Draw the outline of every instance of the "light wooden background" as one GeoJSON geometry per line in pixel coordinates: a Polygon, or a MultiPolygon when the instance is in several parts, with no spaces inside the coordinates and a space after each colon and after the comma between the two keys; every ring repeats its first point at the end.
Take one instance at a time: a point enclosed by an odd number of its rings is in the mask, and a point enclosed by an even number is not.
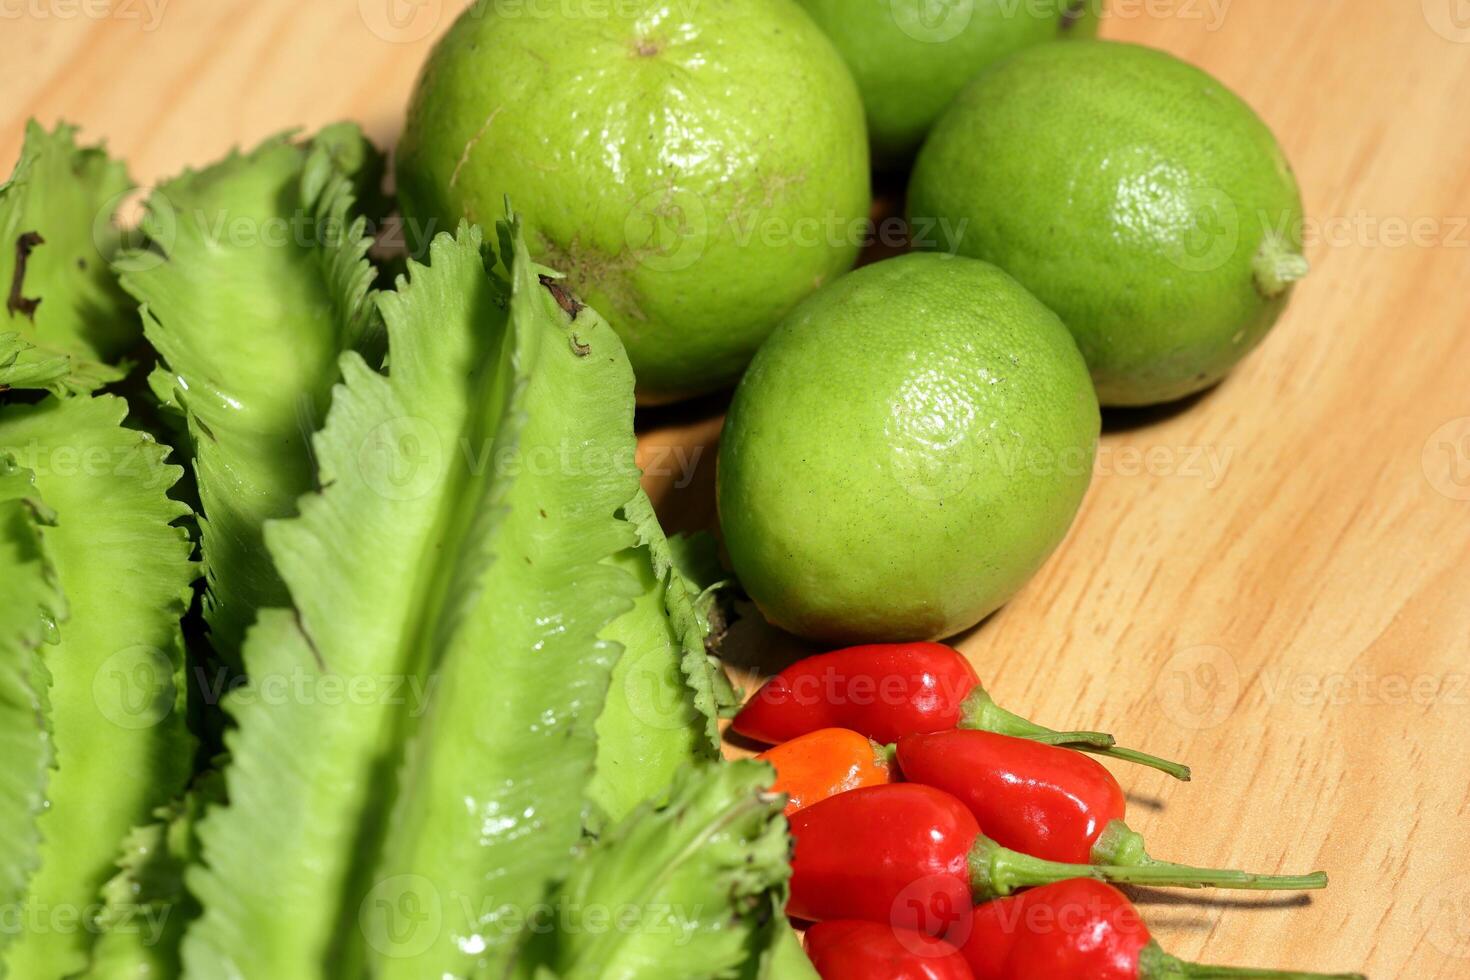
{"type": "MultiPolygon", "coordinates": [[[[1470,2],[1456,0],[1115,0],[1103,34],[1159,45],[1214,72],[1253,104],[1280,135],[1305,187],[1312,272],[1266,345],[1218,390],[1179,412],[1110,417],[1095,483],[1068,542],[1016,600],[962,642],[1000,701],[1045,723],[1109,728],[1129,743],[1192,762],[1197,780],[1188,786],[1140,769],[1122,773],[1134,796],[1133,824],[1151,838],[1155,855],[1267,870],[1328,869],[1334,886],[1308,901],[1144,896],[1156,933],[1173,953],[1214,962],[1366,970],[1378,978],[1470,977],[1470,111],[1470,2]]],[[[26,116],[73,120],[127,158],[143,184],[284,129],[353,117],[384,145],[393,142],[418,63],[464,0],[0,0],[0,171],[14,163],[26,116]]],[[[643,439],[664,515],[679,528],[707,525],[719,403],[709,401],[652,419],[643,439]]],[[[737,627],[734,656],[772,662],[788,648],[747,620],[737,627]]]]}

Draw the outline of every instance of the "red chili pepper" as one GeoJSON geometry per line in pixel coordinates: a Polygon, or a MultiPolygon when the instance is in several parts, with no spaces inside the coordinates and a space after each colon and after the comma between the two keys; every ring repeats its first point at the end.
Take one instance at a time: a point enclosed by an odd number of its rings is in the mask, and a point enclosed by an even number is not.
{"type": "Polygon", "coordinates": [[[1116,745],[1111,734],[1083,731],[1057,731],[1039,726],[998,706],[985,691],[968,660],[955,649],[939,643],[915,642],[852,647],[803,659],[768,680],[731,722],[734,732],[773,745],[821,728],[838,727],[851,729],[885,744],[909,734],[934,732],[958,727],[990,731],[1055,744],[1062,744],[1149,766],[1186,781],[1190,777],[1188,767],[1116,745]]]}
{"type": "Polygon", "coordinates": [[[1090,980],[1177,980],[1242,977],[1276,980],[1364,980],[1360,974],[1325,974],[1211,966],[1186,962],[1166,953],[1151,937],[1138,911],[1120,891],[1103,882],[1085,878],[1057,882],[976,908],[961,948],[976,980],[1057,980],[1061,978],[1086,978],[1090,980]]]}
{"type": "Polygon", "coordinates": [[[790,821],[795,844],[788,915],[805,920],[862,919],[943,935],[968,916],[971,903],[1003,897],[1017,890],[1081,876],[1151,886],[1258,888],[1317,888],[1325,885],[1325,876],[1263,878],[1239,873],[1217,873],[1167,865],[1107,866],[1051,862],[1005,848],[983,834],[977,820],[963,802],[940,790],[913,782],[851,790],[801,810],[790,821]]]}
{"type": "Polygon", "coordinates": [[[805,936],[805,949],[819,975],[825,980],[974,980],[963,955],[950,943],[923,933],[884,924],[854,920],[840,920],[817,924],[808,929],[805,936]]]}
{"type": "Polygon", "coordinates": [[[981,731],[954,730],[933,734],[908,736],[898,741],[898,760],[904,779],[943,790],[963,802],[995,842],[1028,855],[1053,861],[1087,864],[1167,868],[1217,886],[1230,887],[1230,882],[1251,882],[1250,887],[1314,888],[1326,886],[1326,875],[1288,876],[1257,876],[1238,871],[1196,868],[1152,860],[1145,851],[1143,837],[1124,824],[1125,795],[1113,775],[1094,759],[1050,745],[981,731]]]}
{"type": "Polygon", "coordinates": [[[846,729],[828,728],[806,734],[761,753],[757,758],[771,763],[776,769],[777,777],[771,791],[788,795],[785,812],[788,817],[806,807],[840,793],[866,786],[887,784],[895,779],[890,748],[878,745],[863,735],[846,729]]]}

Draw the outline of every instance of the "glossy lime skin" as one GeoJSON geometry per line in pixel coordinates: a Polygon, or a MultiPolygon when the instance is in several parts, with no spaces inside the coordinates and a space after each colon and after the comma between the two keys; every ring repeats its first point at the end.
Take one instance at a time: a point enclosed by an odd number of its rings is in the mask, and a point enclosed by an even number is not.
{"type": "Polygon", "coordinates": [[[937,118],[967,83],[984,68],[1023,48],[1062,38],[1095,36],[1103,0],[799,0],[831,39],[851,68],[862,95],[875,162],[885,168],[896,168],[908,162],[937,118]]]}
{"type": "Polygon", "coordinates": [[[808,639],[834,643],[936,639],[967,629],[1013,596],[1061,541],[1090,483],[1100,414],[1082,357],[1059,318],[992,264],[917,252],[864,267],[823,289],[799,305],[763,345],[737,390],[726,421],[718,462],[718,506],[725,544],[739,581],[771,622],[808,639]]]}
{"type": "Polygon", "coordinates": [[[570,0],[557,4],[482,3],[467,10],[435,48],[418,83],[398,151],[396,179],[412,242],[421,241],[426,223],[451,229],[462,217],[489,226],[504,216],[506,196],[524,221],[534,258],[567,274],[576,293],[610,320],[626,345],[644,402],[668,400],[732,384],[762,340],[791,307],[823,282],[853,266],[870,202],[868,157],[861,103],[853,80],[832,45],[792,0],[702,0],[698,3],[570,0]]]}
{"type": "Polygon", "coordinates": [[[918,157],[909,187],[909,215],[945,219],[932,238],[938,246],[995,263],[1015,277],[1065,320],[1088,362],[1103,405],[1147,405],[1177,399],[1216,384],[1265,335],[1288,303],[1290,280],[1305,271],[1300,246],[1302,207],[1296,180],[1272,133],[1248,106],[1209,75],[1160,51],[1112,42],[1084,41],[1023,51],[978,77],[943,116],[918,157]]]}

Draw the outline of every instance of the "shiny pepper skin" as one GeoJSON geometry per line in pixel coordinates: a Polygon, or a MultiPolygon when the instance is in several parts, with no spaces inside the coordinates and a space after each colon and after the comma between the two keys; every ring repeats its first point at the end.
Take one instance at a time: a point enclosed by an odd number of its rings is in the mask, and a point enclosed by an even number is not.
{"type": "Polygon", "coordinates": [[[772,763],[778,775],[771,791],[788,795],[785,811],[788,817],[811,805],[841,793],[868,786],[888,784],[895,779],[894,769],[886,749],[860,734],[846,729],[830,728],[809,733],[761,753],[757,758],[772,763]]]}
{"type": "Polygon", "coordinates": [[[1173,877],[1173,883],[1249,889],[1322,888],[1328,881],[1321,871],[1306,875],[1264,875],[1229,869],[1196,867],[1155,860],[1147,854],[1143,838],[1124,823],[1125,797],[1115,778],[1096,761],[1079,753],[1023,739],[972,730],[955,730],[900,739],[897,754],[904,778],[945,791],[965,804],[993,843],[1035,858],[1071,866],[1097,865],[1099,876],[1115,881],[1128,880],[1126,868],[1139,869],[1131,880],[1146,885],[1151,874],[1156,884],[1173,877]]]}
{"type": "Polygon", "coordinates": [[[1330,974],[1206,965],[1184,961],[1167,953],[1153,940],[1138,910],[1114,886],[1089,878],[1076,878],[1049,884],[979,906],[960,932],[953,932],[945,938],[959,945],[975,980],[1195,980],[1237,978],[1257,980],[1365,980],[1360,974],[1330,974]]]}
{"type": "Polygon", "coordinates": [[[1081,877],[1048,885],[976,907],[961,949],[976,980],[1062,980],[1066,977],[1093,980],[1139,980],[1139,954],[1152,940],[1140,914],[1121,892],[1109,884],[1081,877]]]}
{"type": "Polygon", "coordinates": [[[845,792],[797,813],[790,822],[795,843],[788,915],[807,920],[857,919],[885,923],[938,935],[968,919],[972,902],[968,854],[980,832],[979,824],[962,803],[945,793],[926,786],[900,783],[845,792]]]}
{"type": "Polygon", "coordinates": [[[972,980],[972,973],[964,958],[952,944],[925,934],[884,924],[853,920],[838,920],[816,924],[806,931],[805,950],[822,980],[972,980]]]}
{"type": "Polygon", "coordinates": [[[963,801],[995,842],[1047,860],[1084,864],[1096,860],[1092,849],[1111,821],[1124,819],[1125,794],[1111,772],[1092,758],[1078,752],[1025,739],[972,730],[953,731],[905,737],[898,742],[898,763],[907,780],[939,788],[963,801]]]}
{"type": "Polygon", "coordinates": [[[1028,738],[1052,744],[1064,744],[1158,769],[1184,781],[1191,777],[1187,766],[1115,744],[1112,735],[1095,731],[1059,731],[1036,724],[999,706],[987,693],[967,659],[959,651],[939,643],[913,642],[856,646],[802,659],[768,680],[732,721],[732,730],[745,737],[775,745],[822,728],[844,727],[888,745],[904,735],[942,731],[958,727],[1028,738]]]}
{"type": "Polygon", "coordinates": [[[1091,877],[1113,882],[1172,887],[1295,890],[1325,888],[1328,877],[1320,871],[1305,875],[1263,875],[1228,869],[1200,868],[1154,861],[1141,850],[1141,839],[1115,820],[1105,832],[1132,849],[1129,862],[1105,864],[1050,861],[1009,848],[982,832],[982,825],[966,803],[942,790],[910,781],[850,790],[808,807],[791,818],[794,851],[788,915],[805,920],[865,919],[943,935],[968,917],[971,903],[1012,895],[1017,891],[1079,877],[1091,877]]]}
{"type": "Polygon", "coordinates": [[[939,643],[898,643],[857,646],[805,658],[772,677],[733,719],[732,728],[741,735],[774,745],[821,728],[836,727],[849,728],[885,744],[911,733],[945,730],[961,723],[963,702],[980,682],[978,676],[963,655],[939,643]]]}

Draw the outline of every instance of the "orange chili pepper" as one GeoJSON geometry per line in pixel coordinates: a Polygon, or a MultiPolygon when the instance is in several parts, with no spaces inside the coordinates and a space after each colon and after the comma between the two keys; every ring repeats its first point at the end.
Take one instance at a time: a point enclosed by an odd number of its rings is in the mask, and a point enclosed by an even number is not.
{"type": "Polygon", "coordinates": [[[784,812],[788,816],[837,794],[864,787],[889,784],[895,780],[895,774],[889,749],[854,731],[841,728],[824,728],[805,734],[768,750],[756,757],[772,764],[778,772],[773,791],[787,794],[789,799],[784,812]]]}

